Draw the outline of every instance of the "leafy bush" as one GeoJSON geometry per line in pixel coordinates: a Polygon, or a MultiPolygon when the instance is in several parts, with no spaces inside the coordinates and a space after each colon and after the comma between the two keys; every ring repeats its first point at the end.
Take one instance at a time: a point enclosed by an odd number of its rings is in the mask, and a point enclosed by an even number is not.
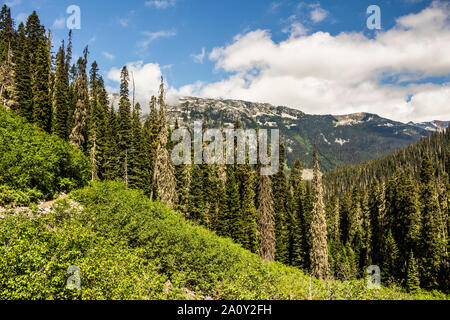
{"type": "Polygon", "coordinates": [[[0,106],[0,184],[2,188],[0,192],[0,205],[15,202],[22,204],[36,200],[36,197],[51,198],[60,192],[67,192],[85,185],[89,178],[89,161],[81,152],[56,136],[48,135],[34,126],[0,106]],[[14,189],[14,193],[9,192],[14,189]]]}

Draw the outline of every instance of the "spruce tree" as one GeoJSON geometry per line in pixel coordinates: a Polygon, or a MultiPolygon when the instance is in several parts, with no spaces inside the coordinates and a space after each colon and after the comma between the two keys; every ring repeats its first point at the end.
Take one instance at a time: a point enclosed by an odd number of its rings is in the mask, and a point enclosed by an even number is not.
{"type": "Polygon", "coordinates": [[[384,236],[385,229],[384,227],[385,205],[386,207],[385,198],[385,186],[384,182],[379,183],[378,179],[375,179],[372,184],[369,194],[370,194],[369,199],[370,223],[371,232],[371,251],[372,263],[377,265],[381,265],[382,261],[382,253],[383,249],[382,247],[384,236]]]}
{"type": "Polygon", "coordinates": [[[290,248],[290,263],[295,266],[302,268],[306,268],[304,258],[305,253],[307,250],[306,240],[305,236],[309,229],[306,222],[306,215],[304,201],[304,196],[305,192],[302,177],[302,171],[303,169],[300,160],[297,159],[294,163],[290,176],[290,184],[292,196],[292,216],[289,228],[289,236],[291,245],[290,248]]]}
{"type": "Polygon", "coordinates": [[[235,172],[234,165],[227,165],[226,173],[225,196],[224,224],[222,232],[220,235],[232,238],[236,243],[242,243],[243,236],[242,233],[241,206],[240,201],[239,186],[237,182],[235,172]]]}
{"type": "Polygon", "coordinates": [[[14,29],[14,22],[11,15],[11,11],[5,3],[0,11],[0,64],[8,60],[12,50],[15,46],[15,41],[16,33],[14,29]]]}
{"type": "Polygon", "coordinates": [[[84,50],[84,54],[83,58],[80,57],[77,63],[78,67],[79,77],[77,85],[77,102],[75,111],[74,116],[74,126],[71,132],[69,139],[70,143],[75,146],[80,148],[82,150],[86,150],[87,138],[87,119],[89,111],[89,102],[88,79],[86,67],[87,67],[87,61],[88,49],[87,46],[84,50]]]}
{"type": "Polygon", "coordinates": [[[314,149],[314,175],[312,187],[313,191],[313,197],[314,201],[313,206],[311,228],[310,230],[312,242],[311,253],[311,271],[314,276],[321,280],[327,279],[329,272],[328,256],[327,237],[327,228],[323,198],[322,175],[320,171],[318,153],[316,146],[314,149]]]}
{"type": "Polygon", "coordinates": [[[383,282],[385,282],[388,284],[393,284],[398,282],[397,279],[399,279],[399,257],[400,253],[396,242],[392,234],[391,230],[388,230],[387,236],[385,239],[383,250],[383,260],[381,268],[383,282]]]}
{"type": "Polygon", "coordinates": [[[66,67],[66,55],[65,51],[64,40],[60,47],[56,56],[56,60],[55,77],[53,93],[53,102],[54,118],[52,126],[53,126],[52,131],[61,138],[67,140],[69,133],[69,128],[67,127],[68,121],[69,112],[68,107],[68,96],[67,96],[69,89],[69,76],[66,67]]]}
{"type": "Polygon", "coordinates": [[[107,113],[106,123],[105,138],[106,142],[104,152],[104,162],[103,160],[104,172],[103,177],[107,180],[114,180],[118,179],[122,176],[121,165],[117,132],[119,128],[118,124],[117,115],[112,104],[107,113]]]}
{"type": "Polygon", "coordinates": [[[18,35],[13,57],[14,67],[14,76],[16,93],[15,98],[15,104],[12,108],[20,115],[24,117],[29,121],[32,121],[33,100],[32,87],[31,69],[29,57],[29,48],[26,37],[24,24],[20,23],[18,29],[18,35]]]}
{"type": "Polygon", "coordinates": [[[434,169],[430,156],[426,155],[423,159],[420,175],[422,187],[421,197],[423,225],[422,230],[421,270],[421,282],[425,288],[436,288],[438,285],[438,277],[441,265],[441,259],[445,250],[439,224],[440,210],[437,193],[436,191],[434,169]]]}
{"type": "Polygon", "coordinates": [[[156,160],[156,153],[158,146],[158,136],[160,132],[159,115],[156,106],[157,101],[155,96],[152,96],[150,103],[150,114],[149,118],[145,121],[143,131],[143,145],[144,151],[146,155],[145,162],[145,174],[144,183],[145,185],[144,190],[147,195],[149,195],[155,190],[152,190],[154,171],[154,167],[156,160]]]}
{"type": "Polygon", "coordinates": [[[174,167],[167,147],[168,141],[168,132],[166,120],[166,115],[165,92],[163,79],[161,78],[160,92],[158,101],[160,108],[160,114],[159,118],[160,122],[160,132],[158,136],[158,144],[155,163],[153,181],[152,180],[153,186],[152,190],[155,190],[157,196],[156,198],[168,206],[172,208],[175,206],[176,196],[176,183],[174,175],[174,167]]]}
{"type": "Polygon", "coordinates": [[[127,186],[129,183],[129,167],[130,155],[131,133],[131,104],[129,98],[129,74],[128,70],[126,66],[124,66],[121,71],[120,100],[119,104],[118,117],[118,130],[117,134],[118,142],[118,148],[121,166],[121,172],[120,176],[127,186]]]}
{"type": "Polygon", "coordinates": [[[259,175],[258,192],[258,234],[259,254],[262,259],[270,262],[275,260],[275,232],[274,211],[274,207],[271,182],[270,177],[266,175],[259,175]]]}
{"type": "Polygon", "coordinates": [[[35,56],[35,64],[33,76],[32,89],[33,98],[32,103],[32,118],[34,123],[43,130],[51,134],[52,107],[50,93],[50,84],[49,82],[51,70],[51,61],[49,61],[50,54],[48,51],[48,45],[45,37],[39,41],[35,56]]]}
{"type": "Polygon", "coordinates": [[[413,293],[419,290],[420,288],[420,281],[418,268],[416,260],[415,260],[413,252],[411,251],[409,255],[408,263],[407,265],[408,269],[407,270],[406,287],[408,291],[408,292],[413,293]]]}
{"type": "Polygon", "coordinates": [[[240,167],[239,173],[241,194],[241,215],[243,232],[243,247],[255,253],[258,252],[258,213],[255,204],[255,186],[256,188],[255,174],[250,165],[248,163],[244,165],[239,165],[240,167]]]}
{"type": "Polygon", "coordinates": [[[142,144],[143,138],[143,131],[141,119],[141,108],[139,103],[137,103],[134,108],[132,115],[131,141],[130,156],[130,187],[137,189],[143,189],[145,185],[144,184],[144,159],[145,155],[144,150],[144,145],[142,144]]]}
{"type": "Polygon", "coordinates": [[[275,255],[275,259],[280,262],[287,264],[289,263],[289,242],[288,219],[290,214],[288,200],[288,193],[290,189],[285,172],[285,146],[281,144],[280,147],[280,158],[279,162],[280,166],[279,172],[272,177],[272,189],[274,202],[275,220],[276,251],[275,255]]]}

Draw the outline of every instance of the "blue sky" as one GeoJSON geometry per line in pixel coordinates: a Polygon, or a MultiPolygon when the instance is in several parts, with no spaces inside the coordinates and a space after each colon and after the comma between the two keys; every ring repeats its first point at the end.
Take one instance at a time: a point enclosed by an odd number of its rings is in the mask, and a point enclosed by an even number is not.
{"type": "MultiPolygon", "coordinates": [[[[370,52],[372,41],[377,41],[377,34],[394,30],[398,24],[397,19],[402,16],[419,15],[432,6],[447,13],[449,8],[440,2],[409,0],[368,1],[362,0],[283,1],[263,0],[131,0],[127,1],[79,0],[9,0],[4,2],[11,6],[17,22],[22,20],[35,9],[43,22],[54,34],[54,51],[68,32],[65,23],[67,7],[74,4],[81,8],[81,30],[74,30],[74,53],[80,55],[85,44],[90,46],[90,61],[97,60],[110,90],[117,88],[117,70],[123,65],[133,63],[138,80],[154,87],[159,72],[164,75],[173,93],[181,94],[185,93],[208,96],[217,96],[257,100],[259,91],[251,88],[259,74],[271,74],[274,68],[261,66],[275,64],[272,58],[264,57],[255,65],[251,57],[237,56],[241,45],[243,53],[248,49],[247,45],[267,51],[274,46],[281,50],[297,41],[315,40],[315,35],[326,34],[324,41],[328,44],[341,39],[343,34],[359,34],[370,52]],[[382,30],[376,31],[366,28],[367,6],[377,4],[381,8],[382,30]],[[241,83],[240,87],[233,81],[240,76],[241,83]],[[257,38],[255,42],[247,41],[252,35],[257,38]],[[233,63],[241,59],[246,62],[233,63]],[[221,82],[223,88],[218,88],[221,82]]],[[[449,78],[447,61],[442,61],[443,67],[432,65],[437,71],[428,73],[409,65],[394,72],[383,67],[386,76],[381,76],[372,70],[359,82],[368,81],[379,89],[388,90],[393,87],[404,96],[406,104],[414,96],[439,86],[447,95],[449,78]]],[[[354,111],[370,111],[370,101],[365,101],[349,107],[333,106],[317,108],[316,104],[325,103],[307,95],[297,96],[293,88],[291,99],[278,97],[282,94],[270,96],[262,94],[261,99],[276,104],[285,104],[303,109],[314,114],[314,109],[321,113],[342,113],[354,111]]],[[[395,111],[391,112],[374,106],[372,112],[399,119],[425,119],[425,115],[409,110],[395,117],[395,111]]],[[[342,81],[338,79],[319,76],[320,70],[315,73],[292,75],[296,80],[301,81],[312,77],[322,81],[342,81]]],[[[439,111],[430,116],[446,117],[449,112],[439,111]]],[[[449,29],[448,20],[444,19],[443,31],[449,29]]],[[[153,89],[140,94],[145,100],[153,89]]],[[[344,89],[336,88],[335,98],[344,89]]],[[[352,43],[358,44],[362,40],[356,39],[352,43]]],[[[383,92],[381,96],[395,93],[383,92]]],[[[322,50],[330,50],[325,44],[322,50]]],[[[399,104],[388,99],[388,103],[399,104]]]]}

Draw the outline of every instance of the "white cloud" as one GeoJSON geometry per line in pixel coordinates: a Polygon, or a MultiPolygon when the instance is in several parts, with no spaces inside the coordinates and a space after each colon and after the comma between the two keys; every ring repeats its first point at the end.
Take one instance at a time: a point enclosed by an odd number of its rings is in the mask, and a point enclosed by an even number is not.
{"type": "MultiPolygon", "coordinates": [[[[158,64],[148,63],[146,64],[142,61],[133,62],[127,63],[127,67],[130,74],[130,80],[134,77],[136,89],[136,101],[140,103],[144,111],[148,113],[148,107],[150,99],[152,95],[157,95],[160,83],[160,79],[162,74],[161,68],[158,64]]],[[[107,78],[112,81],[120,85],[120,79],[121,69],[113,67],[107,74],[107,78]]],[[[109,88],[108,93],[117,92],[117,90],[113,88],[109,88]]],[[[131,81],[130,82],[130,90],[132,90],[131,81]]]]}
{"type": "Polygon", "coordinates": [[[291,34],[290,35],[291,37],[295,37],[302,36],[307,34],[308,30],[304,25],[298,22],[295,22],[290,25],[290,26],[283,29],[282,31],[285,33],[291,34]]]}
{"type": "Polygon", "coordinates": [[[323,21],[328,15],[328,11],[325,10],[319,7],[311,11],[311,20],[316,23],[323,21]]]}
{"type": "Polygon", "coordinates": [[[208,97],[223,97],[285,105],[299,108],[308,113],[333,114],[341,114],[357,112],[370,112],[401,121],[413,120],[418,121],[450,118],[448,103],[449,99],[449,83],[438,85],[430,83],[402,85],[398,83],[388,84],[382,81],[387,77],[396,77],[404,79],[404,75],[425,82],[427,77],[449,76],[450,72],[450,30],[448,22],[450,15],[450,3],[434,2],[431,6],[418,13],[399,18],[392,29],[377,33],[375,39],[369,39],[361,33],[343,33],[333,36],[325,32],[318,32],[300,37],[292,36],[278,43],[272,40],[270,32],[266,30],[257,30],[236,36],[231,44],[213,49],[209,56],[210,60],[215,61],[215,69],[230,74],[221,81],[207,84],[199,82],[178,89],[179,95],[194,95],[208,97]]]}
{"type": "Polygon", "coordinates": [[[146,50],[151,42],[159,38],[165,38],[172,37],[176,35],[175,31],[164,30],[162,31],[152,32],[146,31],[142,32],[142,34],[145,38],[139,42],[138,45],[140,48],[146,50]]]}
{"type": "Polygon", "coordinates": [[[199,54],[192,54],[191,56],[195,63],[197,63],[202,64],[206,53],[205,49],[203,46],[201,53],[199,54]]]}
{"type": "Polygon", "coordinates": [[[53,28],[58,29],[63,29],[65,26],[65,19],[66,18],[62,17],[57,19],[53,22],[53,28]]]}
{"type": "Polygon", "coordinates": [[[108,52],[104,51],[103,53],[102,51],[102,55],[106,58],[111,61],[115,59],[115,56],[112,54],[108,52]]]}
{"type": "Polygon", "coordinates": [[[154,7],[158,9],[164,9],[175,6],[176,2],[175,0],[150,0],[145,2],[145,6],[150,7],[154,7]]]}

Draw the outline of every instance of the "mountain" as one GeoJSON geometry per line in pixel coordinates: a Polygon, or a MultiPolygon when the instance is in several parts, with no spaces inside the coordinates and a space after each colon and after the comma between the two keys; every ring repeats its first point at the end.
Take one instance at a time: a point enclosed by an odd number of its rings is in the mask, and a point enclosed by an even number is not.
{"type": "Polygon", "coordinates": [[[180,99],[178,105],[171,106],[168,111],[168,116],[172,124],[177,118],[181,124],[190,125],[196,120],[204,120],[210,128],[232,127],[237,119],[247,128],[254,128],[279,129],[282,142],[286,145],[288,165],[291,167],[296,158],[300,159],[306,168],[312,168],[312,157],[314,143],[319,148],[321,167],[325,172],[342,166],[378,158],[392,153],[397,150],[419,141],[422,137],[429,135],[430,131],[423,128],[386,119],[374,114],[362,113],[341,116],[325,115],[310,115],[295,109],[263,103],[257,103],[235,100],[223,100],[187,97],[180,99]]]}
{"type": "Polygon", "coordinates": [[[421,128],[431,132],[441,132],[450,127],[450,121],[445,121],[433,120],[435,121],[416,123],[411,121],[407,124],[409,125],[421,128]]]}

